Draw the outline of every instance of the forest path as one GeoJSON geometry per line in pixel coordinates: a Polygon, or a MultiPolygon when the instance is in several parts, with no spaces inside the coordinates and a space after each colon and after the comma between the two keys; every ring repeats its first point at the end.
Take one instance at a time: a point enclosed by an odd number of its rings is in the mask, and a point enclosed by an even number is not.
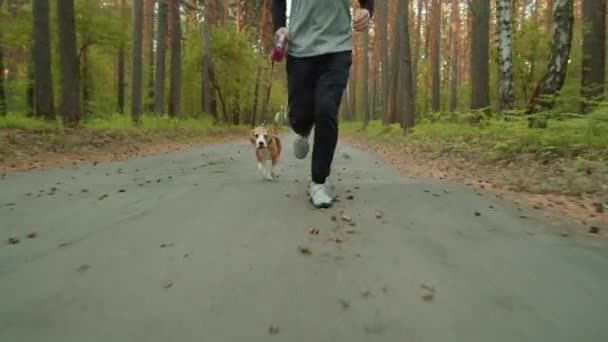
{"type": "Polygon", "coordinates": [[[291,155],[291,135],[284,136],[281,178],[273,182],[264,181],[257,172],[253,153],[247,141],[188,148],[177,152],[127,160],[8,175],[0,184],[0,341],[313,341],[464,341],[468,342],[559,341],[608,341],[608,295],[608,252],[603,240],[563,233],[572,229],[564,224],[551,222],[497,198],[462,185],[406,178],[365,152],[343,144],[339,145],[331,181],[340,200],[332,210],[314,210],[306,199],[310,157],[300,162],[291,155]],[[19,238],[16,244],[4,243],[10,238],[19,238]]]}

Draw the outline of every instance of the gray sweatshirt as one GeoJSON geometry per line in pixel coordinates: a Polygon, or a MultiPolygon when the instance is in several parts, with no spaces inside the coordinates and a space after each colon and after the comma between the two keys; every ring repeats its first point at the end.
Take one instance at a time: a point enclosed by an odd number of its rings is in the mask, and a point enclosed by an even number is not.
{"type": "MultiPolygon", "coordinates": [[[[307,57],[352,50],[352,35],[350,5],[350,0],[291,0],[290,22],[288,30],[289,41],[287,54],[296,57],[307,57]]],[[[286,25],[286,0],[272,0],[272,18],[275,31],[286,25]]],[[[359,0],[361,7],[367,9],[372,14],[374,0],[359,0]]]]}

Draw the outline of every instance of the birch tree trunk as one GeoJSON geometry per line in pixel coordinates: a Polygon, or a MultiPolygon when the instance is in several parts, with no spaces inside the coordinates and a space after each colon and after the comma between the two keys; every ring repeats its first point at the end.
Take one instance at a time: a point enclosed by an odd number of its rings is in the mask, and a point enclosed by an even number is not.
{"type": "Polygon", "coordinates": [[[562,88],[564,84],[566,76],[573,35],[573,23],[574,19],[573,12],[573,0],[555,0],[554,3],[552,40],[552,45],[546,74],[539,83],[533,95],[528,109],[528,113],[535,113],[543,109],[549,109],[553,107],[553,100],[545,100],[543,97],[556,95],[562,88]]]}
{"type": "Polygon", "coordinates": [[[496,0],[497,10],[498,48],[499,70],[499,101],[501,110],[508,110],[513,108],[513,79],[512,46],[512,9],[510,0],[496,0]]]}

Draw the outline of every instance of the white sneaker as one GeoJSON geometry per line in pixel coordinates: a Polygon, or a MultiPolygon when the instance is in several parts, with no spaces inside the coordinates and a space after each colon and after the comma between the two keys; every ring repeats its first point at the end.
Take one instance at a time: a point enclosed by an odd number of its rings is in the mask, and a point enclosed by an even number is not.
{"type": "Polygon", "coordinates": [[[331,206],[333,199],[328,195],[327,190],[325,184],[317,184],[312,182],[310,186],[309,195],[311,201],[315,207],[320,208],[327,208],[331,206]]]}
{"type": "Polygon", "coordinates": [[[297,135],[293,143],[293,148],[295,156],[298,159],[304,159],[307,155],[309,150],[309,146],[308,137],[297,135]]]}

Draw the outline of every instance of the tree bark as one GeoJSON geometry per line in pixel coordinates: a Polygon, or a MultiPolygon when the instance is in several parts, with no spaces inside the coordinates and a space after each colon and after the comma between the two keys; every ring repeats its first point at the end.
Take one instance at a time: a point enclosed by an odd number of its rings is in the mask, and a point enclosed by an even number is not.
{"type": "Polygon", "coordinates": [[[401,57],[400,62],[401,84],[400,88],[402,91],[400,96],[403,98],[403,107],[401,120],[402,120],[403,129],[406,130],[413,128],[415,124],[415,110],[414,87],[412,70],[410,41],[409,26],[409,12],[407,2],[413,0],[400,0],[402,3],[402,11],[396,13],[402,13],[401,26],[402,36],[400,42],[401,57]]]}
{"type": "MultiPolygon", "coordinates": [[[[7,114],[6,101],[5,84],[4,59],[4,55],[2,43],[2,32],[0,32],[0,116],[4,116],[7,114]]],[[[0,8],[4,7],[3,6],[3,0],[0,0],[0,8]]]]}
{"type": "Polygon", "coordinates": [[[432,0],[431,9],[430,51],[430,56],[432,80],[432,108],[434,112],[439,112],[441,103],[440,92],[441,85],[440,68],[440,48],[441,26],[441,4],[440,0],[432,0]]]}
{"type": "Polygon", "coordinates": [[[605,77],[606,50],[605,46],[606,40],[606,0],[583,0],[583,50],[581,94],[583,98],[581,105],[581,112],[586,113],[593,109],[596,103],[603,100],[605,77]]]}
{"type": "Polygon", "coordinates": [[[528,109],[528,113],[535,113],[543,109],[549,109],[553,107],[553,99],[545,100],[543,97],[556,95],[562,88],[564,84],[567,72],[568,62],[571,48],[573,32],[573,23],[574,19],[573,12],[573,0],[555,0],[553,22],[552,45],[546,74],[539,83],[534,92],[528,109]]]}
{"type": "Polygon", "coordinates": [[[388,47],[388,4],[384,1],[378,1],[378,20],[380,45],[381,61],[381,74],[382,83],[381,88],[382,120],[384,124],[388,124],[389,114],[389,96],[390,82],[388,47]]]}
{"type": "MultiPolygon", "coordinates": [[[[393,28],[393,43],[391,51],[393,51],[393,55],[391,62],[390,75],[392,76],[391,81],[390,90],[388,120],[390,124],[397,122],[398,100],[400,93],[398,89],[399,85],[399,70],[401,54],[400,55],[399,43],[402,37],[401,22],[402,16],[396,16],[393,28]]],[[[400,13],[402,11],[407,10],[408,7],[402,8],[402,2],[398,0],[397,9],[396,13],[400,13]]]]}
{"type": "Polygon", "coordinates": [[[508,110],[513,108],[513,79],[512,46],[512,9],[510,0],[497,0],[498,49],[499,69],[499,98],[501,110],[508,110]]]}
{"type": "Polygon", "coordinates": [[[60,106],[65,126],[74,127],[78,125],[82,116],[78,74],[79,68],[76,47],[76,34],[74,10],[74,0],[57,0],[57,10],[60,58],[61,76],[61,102],[60,106]]]}
{"type": "MultiPolygon", "coordinates": [[[[117,101],[118,109],[120,113],[124,113],[125,99],[125,43],[121,42],[119,51],[118,55],[117,76],[117,101]]],[[[126,12],[126,0],[121,0],[120,2],[121,20],[122,27],[126,26],[127,21],[126,12]]]]}
{"type": "MultiPolygon", "coordinates": [[[[202,91],[201,98],[202,111],[207,114],[213,114],[214,124],[217,124],[217,112],[211,108],[212,104],[211,81],[210,73],[211,75],[211,26],[209,16],[207,12],[209,10],[207,6],[205,6],[203,16],[203,22],[201,26],[202,32],[201,31],[202,45],[202,66],[201,71],[202,91]]],[[[200,2],[204,4],[205,0],[200,0],[200,2]]]]}
{"type": "Polygon", "coordinates": [[[362,96],[364,116],[363,120],[365,125],[367,125],[371,118],[370,106],[369,91],[369,29],[367,29],[362,33],[363,37],[363,52],[361,57],[362,63],[362,96]]]}
{"type": "Polygon", "coordinates": [[[460,38],[460,0],[451,0],[451,43],[451,60],[450,93],[450,111],[452,112],[456,111],[458,104],[459,62],[459,44],[461,43],[460,38]]]}
{"type": "Polygon", "coordinates": [[[132,84],[131,107],[131,114],[133,122],[138,123],[142,112],[142,86],[143,70],[142,66],[143,28],[143,0],[134,0],[134,13],[133,36],[132,67],[132,84]]]}
{"type": "Polygon", "coordinates": [[[148,68],[148,86],[147,84],[148,92],[146,99],[146,109],[149,113],[154,111],[154,72],[155,61],[154,60],[155,55],[154,50],[154,40],[155,6],[156,0],[147,0],[147,9],[145,17],[146,28],[144,31],[145,35],[146,49],[148,68]]]}
{"type": "Polygon", "coordinates": [[[169,105],[168,114],[172,117],[176,117],[180,115],[181,87],[181,36],[180,1],[178,0],[170,0],[171,5],[170,12],[171,36],[170,43],[171,51],[170,74],[170,84],[169,105]]]}
{"type": "Polygon", "coordinates": [[[472,16],[471,26],[471,58],[470,62],[471,82],[471,109],[483,109],[489,107],[489,28],[490,0],[471,0],[471,4],[470,12],[472,16]]]}
{"type": "Polygon", "coordinates": [[[168,6],[167,2],[171,0],[158,0],[157,30],[156,35],[156,48],[154,88],[154,112],[158,114],[164,114],[165,94],[165,74],[167,27],[167,16],[168,6]]]}

